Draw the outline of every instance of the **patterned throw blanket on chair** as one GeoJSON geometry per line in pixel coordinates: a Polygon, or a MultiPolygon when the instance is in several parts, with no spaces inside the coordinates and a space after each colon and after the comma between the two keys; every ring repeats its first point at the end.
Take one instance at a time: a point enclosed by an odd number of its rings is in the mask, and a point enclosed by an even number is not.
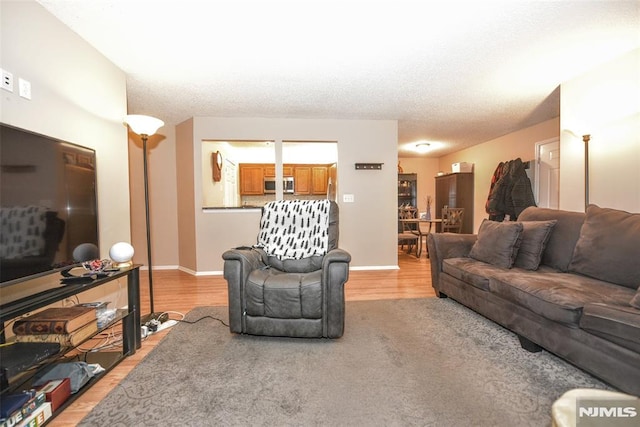
{"type": "Polygon", "coordinates": [[[256,246],[263,248],[268,255],[282,259],[300,259],[312,256],[324,256],[328,250],[328,236],[330,200],[285,200],[271,202],[264,206],[260,224],[260,230],[256,246]]]}

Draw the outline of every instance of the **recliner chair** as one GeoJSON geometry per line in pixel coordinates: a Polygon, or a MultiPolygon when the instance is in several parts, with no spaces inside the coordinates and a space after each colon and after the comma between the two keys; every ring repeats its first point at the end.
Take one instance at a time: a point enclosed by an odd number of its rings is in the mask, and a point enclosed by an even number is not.
{"type": "Polygon", "coordinates": [[[337,338],[343,336],[345,307],[344,284],[348,281],[350,253],[338,248],[338,206],[335,202],[326,200],[288,200],[271,202],[263,208],[257,244],[251,247],[242,247],[226,251],[223,255],[224,263],[224,276],[228,283],[229,313],[229,323],[231,332],[243,334],[296,337],[318,337],[337,338]]]}

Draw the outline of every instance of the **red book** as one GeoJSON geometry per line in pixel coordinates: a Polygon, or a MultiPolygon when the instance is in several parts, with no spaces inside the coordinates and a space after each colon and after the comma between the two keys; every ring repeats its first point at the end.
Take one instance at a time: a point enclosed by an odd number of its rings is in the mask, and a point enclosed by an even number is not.
{"type": "Polygon", "coordinates": [[[71,307],[51,307],[27,317],[16,320],[13,325],[13,332],[17,335],[59,334],[68,334],[96,319],[95,307],[75,306],[71,307]]]}

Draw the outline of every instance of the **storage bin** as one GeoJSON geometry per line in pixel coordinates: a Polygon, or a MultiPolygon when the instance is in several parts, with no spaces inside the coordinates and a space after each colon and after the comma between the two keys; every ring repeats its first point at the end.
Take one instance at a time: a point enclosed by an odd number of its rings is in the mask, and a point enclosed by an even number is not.
{"type": "Polygon", "coordinates": [[[463,162],[459,162],[457,163],[453,163],[452,166],[452,172],[454,173],[467,172],[472,172],[473,170],[473,163],[463,162]]]}

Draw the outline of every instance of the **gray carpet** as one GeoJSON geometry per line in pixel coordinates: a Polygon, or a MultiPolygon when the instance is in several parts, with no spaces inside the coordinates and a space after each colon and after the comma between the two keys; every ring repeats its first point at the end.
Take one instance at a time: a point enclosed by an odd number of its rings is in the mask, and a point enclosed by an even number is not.
{"type": "MultiPolygon", "coordinates": [[[[347,303],[345,336],[338,340],[273,338],[233,335],[217,321],[205,319],[193,325],[179,323],[163,340],[82,422],[83,426],[183,425],[192,426],[327,426],[550,426],[550,404],[570,388],[584,387],[608,389],[606,385],[546,352],[532,354],[521,349],[515,335],[451,300],[429,299],[395,300],[347,303]]],[[[227,319],[227,307],[200,307],[189,313],[186,320],[194,320],[207,315],[227,319]]]]}

